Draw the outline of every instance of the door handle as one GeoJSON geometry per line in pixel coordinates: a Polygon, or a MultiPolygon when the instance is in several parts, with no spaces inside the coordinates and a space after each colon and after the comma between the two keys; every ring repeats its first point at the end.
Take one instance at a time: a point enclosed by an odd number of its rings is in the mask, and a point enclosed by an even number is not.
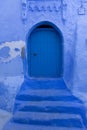
{"type": "Polygon", "coordinates": [[[33,53],[33,56],[37,56],[37,53],[33,53]]]}

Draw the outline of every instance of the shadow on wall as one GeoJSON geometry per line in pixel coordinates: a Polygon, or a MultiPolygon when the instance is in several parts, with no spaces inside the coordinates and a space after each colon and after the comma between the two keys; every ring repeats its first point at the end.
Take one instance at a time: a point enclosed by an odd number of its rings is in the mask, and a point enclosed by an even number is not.
{"type": "Polygon", "coordinates": [[[65,69],[66,73],[67,73],[65,77],[66,85],[67,83],[68,88],[72,90],[73,88],[73,81],[74,67],[74,57],[70,54],[69,50],[66,55],[67,63],[67,65],[65,69]]]}

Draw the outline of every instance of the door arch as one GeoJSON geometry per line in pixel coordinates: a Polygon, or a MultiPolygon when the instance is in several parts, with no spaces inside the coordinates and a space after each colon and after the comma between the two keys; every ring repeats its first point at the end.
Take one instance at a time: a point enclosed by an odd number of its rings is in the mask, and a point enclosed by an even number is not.
{"type": "Polygon", "coordinates": [[[28,69],[28,73],[30,77],[48,78],[54,78],[61,77],[63,72],[63,41],[60,31],[57,31],[52,25],[45,23],[47,24],[43,24],[39,25],[34,29],[33,30],[30,34],[28,38],[27,45],[27,57],[28,69]]]}

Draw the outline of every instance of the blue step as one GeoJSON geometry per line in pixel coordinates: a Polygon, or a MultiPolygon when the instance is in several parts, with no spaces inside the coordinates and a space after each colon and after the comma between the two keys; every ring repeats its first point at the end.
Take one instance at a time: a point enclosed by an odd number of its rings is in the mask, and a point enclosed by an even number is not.
{"type": "Polygon", "coordinates": [[[72,95],[72,94],[68,88],[67,87],[63,79],[61,78],[59,79],[25,79],[16,97],[15,102],[14,110],[12,119],[8,122],[4,128],[4,130],[9,130],[10,126],[11,128],[11,130],[15,130],[19,129],[24,130],[66,130],[86,130],[87,127],[86,112],[83,102],[79,99],[72,95]],[[25,125],[25,129],[24,127],[25,125]]]}
{"type": "Polygon", "coordinates": [[[17,119],[14,121],[20,123],[25,124],[36,125],[49,126],[54,126],[55,127],[56,126],[61,127],[59,126],[66,127],[70,127],[68,128],[72,127],[71,128],[73,127],[78,128],[82,128],[83,127],[81,121],[77,119],[73,118],[74,119],[61,119],[47,120],[34,120],[30,119],[28,120],[20,119],[20,117],[17,121],[17,119]]]}
{"type": "Polygon", "coordinates": [[[27,101],[77,101],[77,98],[71,95],[72,96],[62,96],[64,95],[58,96],[45,96],[41,97],[43,96],[39,96],[33,95],[34,96],[28,95],[19,95],[15,98],[18,100],[27,101]]]}
{"type": "Polygon", "coordinates": [[[66,86],[62,78],[58,79],[47,79],[49,80],[43,79],[25,79],[21,87],[20,91],[28,89],[35,89],[33,90],[38,89],[66,89],[66,86]],[[24,88],[24,86],[25,86],[25,87],[24,88]]]}
{"type": "Polygon", "coordinates": [[[19,110],[19,111],[30,112],[41,112],[54,113],[66,113],[71,114],[69,113],[74,114],[78,114],[76,113],[80,114],[84,114],[84,108],[80,108],[79,106],[79,108],[75,107],[64,107],[58,106],[54,107],[54,106],[49,107],[49,106],[46,107],[42,106],[44,107],[30,106],[26,106],[20,109],[19,110]]]}

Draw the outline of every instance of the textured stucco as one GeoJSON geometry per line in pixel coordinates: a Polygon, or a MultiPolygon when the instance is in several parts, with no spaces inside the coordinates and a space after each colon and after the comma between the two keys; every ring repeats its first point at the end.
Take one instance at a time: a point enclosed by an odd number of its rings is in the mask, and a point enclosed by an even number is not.
{"type": "MultiPolygon", "coordinates": [[[[85,101],[87,101],[87,98],[85,97],[87,90],[86,86],[87,84],[87,48],[86,50],[87,44],[87,19],[87,4],[86,0],[83,1],[83,10],[85,7],[85,13],[81,15],[78,12],[79,9],[82,3],[78,0],[72,0],[74,1],[68,0],[64,0],[64,2],[62,6],[60,8],[61,2],[56,0],[52,1],[47,1],[43,2],[37,1],[38,2],[30,1],[26,11],[22,7],[21,1],[16,0],[14,1],[8,0],[4,2],[0,1],[0,81],[3,85],[6,82],[5,78],[7,78],[12,81],[14,83],[14,87],[19,88],[23,78],[21,78],[24,74],[23,69],[23,64],[21,56],[21,48],[26,45],[26,40],[31,30],[36,24],[41,22],[43,21],[47,21],[52,23],[56,25],[62,33],[64,40],[64,41],[63,45],[64,49],[64,79],[68,87],[69,88],[73,91],[76,96],[78,96],[85,101]],[[15,81],[13,80],[18,76],[19,76],[21,81],[17,81],[17,86],[15,81]],[[26,17],[23,17],[23,11],[27,12],[26,13],[26,17]],[[4,54],[1,52],[5,52],[4,54]],[[9,77],[13,78],[9,79],[9,77]]],[[[11,84],[9,82],[8,88],[11,88],[11,84]]]]}

